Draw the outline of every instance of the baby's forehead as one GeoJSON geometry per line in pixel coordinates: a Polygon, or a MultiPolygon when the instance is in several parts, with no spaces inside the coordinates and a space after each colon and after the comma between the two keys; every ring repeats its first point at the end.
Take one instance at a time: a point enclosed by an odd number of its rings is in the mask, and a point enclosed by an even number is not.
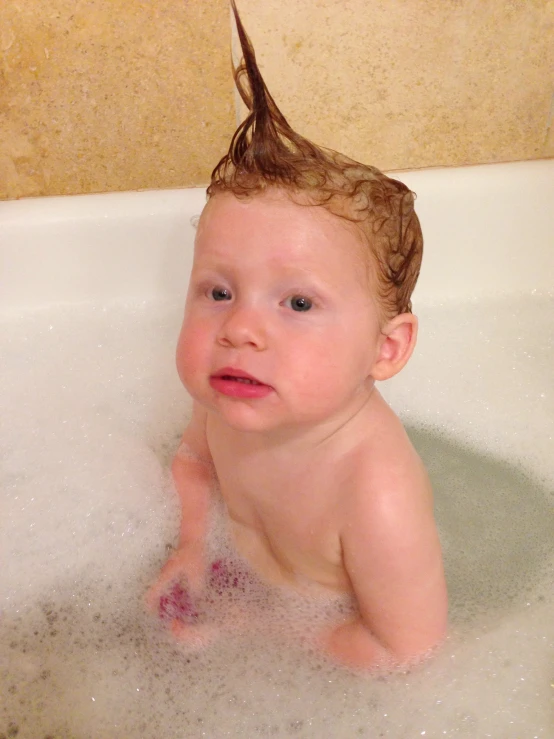
{"type": "Polygon", "coordinates": [[[230,192],[218,193],[211,197],[201,214],[198,225],[198,235],[202,237],[230,238],[235,234],[256,234],[277,241],[282,237],[284,246],[291,241],[311,242],[334,246],[345,254],[353,246],[357,252],[361,247],[367,255],[368,246],[359,227],[343,215],[337,214],[322,205],[314,203],[306,193],[293,193],[277,188],[270,188],[263,192],[245,197],[239,197],[230,192]]]}

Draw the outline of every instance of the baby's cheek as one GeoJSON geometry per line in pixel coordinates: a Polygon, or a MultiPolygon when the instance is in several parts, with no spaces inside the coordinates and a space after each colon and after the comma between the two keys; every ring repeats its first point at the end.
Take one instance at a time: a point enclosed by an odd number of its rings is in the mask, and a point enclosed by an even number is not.
{"type": "Polygon", "coordinates": [[[176,359],[177,368],[179,376],[184,385],[188,387],[200,373],[207,371],[206,363],[207,359],[206,354],[206,341],[204,332],[184,326],[181,332],[177,346],[176,359]]]}
{"type": "Polygon", "coordinates": [[[301,380],[306,401],[310,403],[321,412],[334,412],[339,405],[350,401],[353,390],[358,387],[362,378],[360,369],[350,348],[343,345],[338,341],[331,346],[322,347],[320,351],[314,353],[309,367],[303,367],[302,378],[301,380]]]}
{"type": "Polygon", "coordinates": [[[309,356],[304,356],[304,361],[299,361],[302,352],[290,353],[294,359],[293,364],[295,379],[295,386],[304,397],[306,401],[311,400],[319,404],[330,393],[334,393],[342,383],[342,374],[340,364],[334,357],[334,350],[327,348],[317,351],[312,351],[309,356]]]}

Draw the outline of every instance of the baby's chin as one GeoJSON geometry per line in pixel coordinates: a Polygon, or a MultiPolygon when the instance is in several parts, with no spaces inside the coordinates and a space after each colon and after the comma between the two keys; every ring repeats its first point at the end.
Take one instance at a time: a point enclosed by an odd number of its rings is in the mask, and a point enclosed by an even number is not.
{"type": "Polygon", "coordinates": [[[322,416],[316,411],[310,413],[308,409],[304,408],[295,413],[290,408],[278,407],[277,403],[271,409],[255,402],[226,402],[207,407],[208,411],[212,411],[225,426],[237,432],[266,435],[268,439],[281,443],[308,434],[312,434],[318,429],[327,425],[329,421],[328,415],[322,416]]]}
{"type": "Polygon", "coordinates": [[[268,434],[289,428],[293,428],[296,424],[295,418],[281,402],[275,393],[263,398],[249,398],[231,397],[217,392],[209,387],[206,392],[201,392],[197,394],[189,392],[195,400],[227,427],[238,432],[268,434]]]}
{"type": "Polygon", "coordinates": [[[219,397],[215,403],[209,405],[209,409],[214,412],[224,424],[233,430],[248,433],[270,433],[288,425],[287,420],[273,407],[262,399],[249,400],[224,397],[219,397]]]}

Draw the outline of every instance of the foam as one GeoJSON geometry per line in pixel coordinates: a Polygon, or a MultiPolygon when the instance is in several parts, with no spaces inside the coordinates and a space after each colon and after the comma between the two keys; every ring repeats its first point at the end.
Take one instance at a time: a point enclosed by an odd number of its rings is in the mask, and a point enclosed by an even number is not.
{"type": "MultiPolygon", "coordinates": [[[[551,383],[553,302],[540,297],[523,300],[436,307],[422,311],[419,350],[406,371],[388,389],[389,399],[404,419],[433,476],[452,601],[452,632],[446,645],[432,661],[403,674],[380,678],[360,676],[332,666],[300,638],[314,618],[347,613],[347,602],[308,600],[268,589],[249,574],[243,586],[214,601],[212,614],[228,618],[233,603],[255,611],[255,618],[202,652],[191,653],[176,644],[143,606],[143,594],[164,561],[177,536],[178,504],[166,471],[190,409],[175,373],[173,355],[179,319],[170,305],[50,310],[2,325],[0,380],[3,390],[0,410],[2,567],[0,581],[0,735],[24,737],[244,737],[449,737],[491,737],[549,736],[551,689],[549,655],[554,647],[552,513],[554,408],[551,383]]],[[[224,519],[214,520],[213,555],[235,556],[225,541],[224,519]]]]}

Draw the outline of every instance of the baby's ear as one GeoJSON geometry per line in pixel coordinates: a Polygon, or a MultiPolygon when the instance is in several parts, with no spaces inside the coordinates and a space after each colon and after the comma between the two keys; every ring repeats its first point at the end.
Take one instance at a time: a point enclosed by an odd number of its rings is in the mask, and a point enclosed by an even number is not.
{"type": "Polygon", "coordinates": [[[418,323],[416,317],[410,313],[404,313],[396,316],[388,322],[381,330],[380,344],[377,358],[370,373],[374,380],[386,380],[398,373],[405,365],[409,359],[416,344],[418,323]]]}

